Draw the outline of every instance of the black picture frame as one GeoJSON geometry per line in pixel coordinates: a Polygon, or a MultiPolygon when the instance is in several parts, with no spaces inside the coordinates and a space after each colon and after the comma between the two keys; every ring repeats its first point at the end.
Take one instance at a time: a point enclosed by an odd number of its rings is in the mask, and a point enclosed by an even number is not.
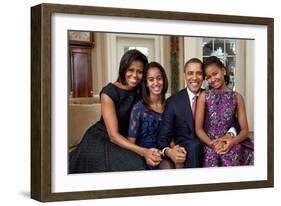
{"type": "Polygon", "coordinates": [[[270,18],[221,15],[193,13],[128,9],[100,7],[68,5],[52,4],[41,4],[31,8],[31,198],[44,202],[100,198],[132,196],[182,193],[212,191],[243,189],[273,187],[274,183],[274,77],[273,60],[274,42],[274,19],[270,18]],[[93,15],[119,17],[148,18],[167,20],[177,20],[199,22],[215,22],[233,24],[262,25],[267,27],[267,105],[267,144],[267,179],[260,181],[251,181],[239,182],[191,185],[155,187],[101,190],[72,192],[56,193],[52,192],[51,185],[52,172],[51,153],[51,128],[52,119],[51,106],[52,95],[51,90],[52,84],[51,77],[51,18],[54,13],[62,13],[84,15],[93,15]]]}

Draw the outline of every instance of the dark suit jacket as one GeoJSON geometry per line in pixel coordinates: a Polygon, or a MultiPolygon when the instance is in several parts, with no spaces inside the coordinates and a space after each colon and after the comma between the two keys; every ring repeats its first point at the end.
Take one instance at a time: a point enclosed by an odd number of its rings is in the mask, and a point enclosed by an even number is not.
{"type": "Polygon", "coordinates": [[[195,133],[195,127],[190,104],[189,97],[188,93],[186,88],[167,99],[167,101],[165,110],[163,114],[162,119],[160,130],[157,142],[158,146],[161,150],[166,147],[168,147],[172,139],[174,139],[176,144],[178,144],[186,149],[187,153],[187,161],[185,161],[185,168],[194,168],[201,167],[203,150],[202,152],[202,143],[197,137],[195,133]]]}
{"type": "MultiPolygon", "coordinates": [[[[167,101],[165,110],[163,114],[162,119],[160,130],[157,142],[158,144],[158,148],[162,150],[164,148],[169,146],[170,142],[174,139],[176,144],[178,144],[186,149],[187,153],[187,162],[185,163],[185,167],[199,167],[201,166],[203,150],[202,152],[202,143],[196,135],[195,131],[195,127],[190,104],[189,97],[186,87],[176,94],[170,97],[167,101]]],[[[237,118],[233,125],[239,134],[240,128],[237,118]]]]}
{"type": "Polygon", "coordinates": [[[176,144],[178,144],[187,149],[195,142],[200,142],[195,133],[195,127],[190,104],[189,97],[186,87],[180,91],[176,94],[167,99],[166,107],[162,117],[160,132],[158,138],[158,143],[159,149],[164,149],[162,148],[168,147],[172,139],[174,139],[176,144]]]}

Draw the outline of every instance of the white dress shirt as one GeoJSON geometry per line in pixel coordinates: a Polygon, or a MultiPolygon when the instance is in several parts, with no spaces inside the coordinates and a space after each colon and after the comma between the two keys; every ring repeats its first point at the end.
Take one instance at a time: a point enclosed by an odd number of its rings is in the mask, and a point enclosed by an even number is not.
{"type": "Polygon", "coordinates": [[[197,96],[198,97],[200,93],[200,91],[196,94],[192,93],[188,88],[187,86],[188,97],[189,95],[190,106],[192,109],[192,104],[194,100],[194,97],[197,96]]]}

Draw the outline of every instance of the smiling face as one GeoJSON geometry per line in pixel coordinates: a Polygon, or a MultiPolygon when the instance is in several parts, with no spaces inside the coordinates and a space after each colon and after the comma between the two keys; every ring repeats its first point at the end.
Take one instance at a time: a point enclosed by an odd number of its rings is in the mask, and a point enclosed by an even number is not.
{"type": "Polygon", "coordinates": [[[205,73],[206,79],[211,87],[215,89],[224,89],[226,87],[225,80],[224,76],[226,75],[226,70],[222,67],[223,68],[216,66],[218,65],[212,64],[205,68],[205,73]]]}
{"type": "Polygon", "coordinates": [[[159,68],[155,67],[152,67],[151,69],[150,67],[147,73],[147,78],[146,85],[148,88],[150,92],[150,95],[161,95],[164,83],[163,77],[161,73],[159,68]]]}
{"type": "Polygon", "coordinates": [[[125,74],[125,78],[126,86],[129,88],[127,89],[132,89],[137,86],[141,81],[143,76],[143,72],[144,64],[140,61],[136,60],[138,61],[133,61],[126,71],[125,74]]]}
{"type": "Polygon", "coordinates": [[[192,93],[197,94],[199,91],[203,82],[203,73],[202,64],[198,63],[190,63],[186,65],[185,70],[184,76],[187,86],[192,93]]]}

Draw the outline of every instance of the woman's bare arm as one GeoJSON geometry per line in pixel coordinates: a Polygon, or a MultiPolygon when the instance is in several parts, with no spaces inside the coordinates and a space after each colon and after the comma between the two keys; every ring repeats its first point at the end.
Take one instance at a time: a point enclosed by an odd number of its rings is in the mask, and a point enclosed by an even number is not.
{"type": "Polygon", "coordinates": [[[146,158],[150,158],[156,161],[156,160],[160,159],[161,161],[160,153],[158,158],[156,158],[155,151],[153,149],[149,149],[141,147],[137,145],[130,141],[119,133],[118,126],[118,120],[116,112],[114,103],[111,98],[107,95],[102,93],[101,98],[101,111],[109,137],[111,142],[121,147],[137,153],[137,154],[146,158]]]}

